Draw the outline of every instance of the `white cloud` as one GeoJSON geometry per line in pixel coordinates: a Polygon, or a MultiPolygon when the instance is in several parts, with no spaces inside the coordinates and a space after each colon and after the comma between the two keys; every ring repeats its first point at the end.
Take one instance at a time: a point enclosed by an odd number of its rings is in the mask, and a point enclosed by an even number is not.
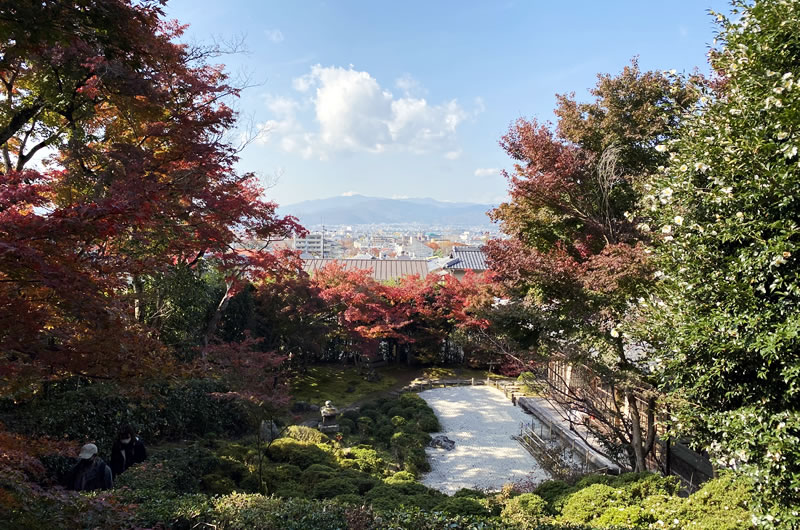
{"type": "Polygon", "coordinates": [[[455,160],[459,158],[460,158],[463,153],[463,151],[459,149],[454,151],[449,151],[444,154],[444,157],[449,160],[455,160]]]}
{"type": "Polygon", "coordinates": [[[501,170],[497,168],[479,168],[474,171],[474,175],[478,177],[485,177],[492,176],[500,174],[501,170]]]}
{"type": "Polygon", "coordinates": [[[424,95],[426,91],[419,82],[409,74],[406,74],[395,81],[395,86],[402,91],[405,96],[409,97],[413,94],[420,95],[424,95]]]}
{"type": "Polygon", "coordinates": [[[358,193],[354,191],[348,191],[343,193],[342,192],[341,196],[348,197],[358,195],[358,193]]]}
{"type": "Polygon", "coordinates": [[[278,29],[271,29],[263,31],[268,40],[272,41],[274,43],[279,43],[284,40],[284,36],[282,32],[278,29]]]}
{"type": "Polygon", "coordinates": [[[300,126],[296,115],[301,106],[296,101],[285,98],[273,98],[268,103],[268,109],[278,117],[263,124],[271,126],[270,135],[280,137],[278,143],[284,150],[324,158],[331,153],[341,151],[380,153],[391,150],[417,153],[442,153],[447,159],[456,159],[462,154],[457,144],[457,129],[461,123],[482,111],[482,102],[476,99],[476,110],[468,112],[455,100],[433,105],[424,98],[410,96],[411,91],[422,91],[418,84],[410,75],[399,79],[396,84],[405,94],[399,98],[383,87],[368,72],[347,68],[315,65],[308,74],[293,80],[293,86],[296,91],[309,94],[308,104],[313,108],[317,129],[312,132],[300,126]]]}

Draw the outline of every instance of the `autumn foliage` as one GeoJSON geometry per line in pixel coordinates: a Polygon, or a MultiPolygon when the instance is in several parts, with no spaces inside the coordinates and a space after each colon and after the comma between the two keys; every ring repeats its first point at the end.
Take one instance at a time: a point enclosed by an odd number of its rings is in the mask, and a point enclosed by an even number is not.
{"type": "Polygon", "coordinates": [[[228,295],[251,270],[271,266],[277,258],[260,249],[242,256],[243,240],[268,240],[300,230],[294,219],[277,217],[274,203],[264,200],[255,175],[236,172],[237,148],[225,137],[237,117],[227,103],[239,93],[220,66],[210,64],[217,51],[177,43],[184,27],[164,21],[160,3],[107,0],[99,2],[12,2],[0,6],[1,28],[0,90],[6,103],[0,111],[0,143],[3,157],[0,178],[0,366],[4,376],[23,373],[76,373],[90,376],[121,377],[164,369],[165,354],[138,313],[139,279],[180,262],[192,266],[204,257],[215,257],[229,282],[228,295]]]}

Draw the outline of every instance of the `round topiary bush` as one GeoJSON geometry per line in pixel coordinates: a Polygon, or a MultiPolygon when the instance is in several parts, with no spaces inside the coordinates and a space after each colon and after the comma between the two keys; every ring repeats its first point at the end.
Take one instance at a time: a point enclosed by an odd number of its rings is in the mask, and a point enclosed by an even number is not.
{"type": "Polygon", "coordinates": [[[333,500],[341,504],[361,506],[361,505],[365,504],[364,498],[359,495],[353,494],[343,494],[333,497],[333,500]]]}
{"type": "Polygon", "coordinates": [[[289,463],[297,466],[301,469],[305,469],[313,464],[330,464],[334,461],[332,456],[327,450],[323,449],[324,445],[317,445],[309,443],[300,442],[290,438],[282,438],[275,441],[270,445],[268,455],[274,462],[289,463]]]}
{"type": "Polygon", "coordinates": [[[426,413],[421,415],[417,419],[417,424],[420,430],[424,432],[438,432],[441,428],[438,420],[433,413],[426,413]]]}
{"type": "Polygon", "coordinates": [[[348,494],[358,494],[358,487],[346,479],[341,477],[334,477],[322,481],[313,487],[313,497],[319,499],[327,499],[335,497],[339,495],[348,494]]]}
{"type": "Polygon", "coordinates": [[[307,484],[317,484],[317,483],[327,479],[332,478],[335,473],[334,469],[328,466],[321,464],[313,464],[303,471],[300,477],[302,481],[307,484]]]}
{"type": "Polygon", "coordinates": [[[467,515],[488,516],[490,513],[486,506],[477,499],[469,497],[450,497],[438,503],[434,508],[435,511],[440,511],[452,515],[467,515]]]}
{"type": "Polygon", "coordinates": [[[406,471],[400,471],[385,479],[385,483],[389,484],[393,484],[407,482],[413,482],[416,480],[414,475],[406,471]]]}
{"type": "Polygon", "coordinates": [[[506,501],[500,516],[503,523],[516,528],[527,529],[532,529],[537,528],[542,521],[547,518],[547,502],[536,494],[530,493],[524,493],[506,501]]]}
{"type": "Polygon", "coordinates": [[[566,522],[580,524],[590,523],[610,508],[614,508],[625,505],[623,491],[604,484],[595,483],[574,493],[569,497],[562,510],[562,519],[566,522]]]}
{"type": "Polygon", "coordinates": [[[206,493],[214,495],[225,495],[233,492],[236,488],[236,483],[230,478],[220,474],[214,473],[203,476],[201,481],[203,490],[206,493]]]}
{"type": "Polygon", "coordinates": [[[649,523],[653,523],[656,521],[652,518],[652,514],[649,514],[638,505],[631,505],[627,506],[620,506],[607,509],[600,517],[593,521],[593,524],[602,527],[638,528],[647,527],[649,523]]]}
{"type": "Polygon", "coordinates": [[[317,444],[330,442],[330,438],[318,430],[310,427],[299,425],[292,425],[287,428],[285,436],[301,442],[317,444]]]}
{"type": "Polygon", "coordinates": [[[559,514],[567,497],[574,489],[564,481],[556,480],[550,480],[544,482],[532,491],[547,502],[548,512],[553,515],[559,514]]]}

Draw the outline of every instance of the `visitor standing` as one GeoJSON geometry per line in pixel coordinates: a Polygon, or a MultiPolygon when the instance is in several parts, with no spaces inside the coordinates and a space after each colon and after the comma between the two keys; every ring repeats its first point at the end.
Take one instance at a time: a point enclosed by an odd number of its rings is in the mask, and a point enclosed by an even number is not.
{"type": "Polygon", "coordinates": [[[113,480],[111,468],[98,456],[98,450],[96,445],[90,443],[83,446],[78,456],[79,461],[71,470],[67,476],[66,483],[68,489],[79,491],[85,491],[109,489],[113,487],[113,480]]]}
{"type": "Polygon", "coordinates": [[[146,450],[143,441],[136,434],[131,425],[125,425],[120,430],[119,434],[112,447],[111,458],[111,468],[115,477],[130,467],[131,465],[142,462],[147,458],[146,450]]]}

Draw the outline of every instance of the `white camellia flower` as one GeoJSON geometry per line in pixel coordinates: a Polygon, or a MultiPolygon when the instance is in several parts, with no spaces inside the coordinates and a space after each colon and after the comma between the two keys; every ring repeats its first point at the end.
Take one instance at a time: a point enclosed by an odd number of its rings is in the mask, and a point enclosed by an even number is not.
{"type": "Polygon", "coordinates": [[[667,234],[671,233],[672,229],[671,225],[664,225],[661,230],[662,233],[667,234]]]}
{"type": "Polygon", "coordinates": [[[665,145],[661,144],[660,144],[655,147],[655,149],[656,151],[661,153],[666,152],[667,148],[665,145]]]}
{"type": "Polygon", "coordinates": [[[694,165],[695,170],[705,172],[708,170],[709,166],[701,162],[696,162],[694,165]]]}
{"type": "Polygon", "coordinates": [[[785,131],[780,131],[776,136],[776,137],[778,140],[782,140],[786,139],[789,135],[789,133],[785,131]]]}
{"type": "Polygon", "coordinates": [[[737,218],[738,219],[742,219],[744,216],[743,212],[739,211],[735,214],[737,218]]]}
{"type": "Polygon", "coordinates": [[[619,336],[619,333],[616,328],[615,328],[610,331],[610,333],[611,337],[616,338],[620,337],[619,336]]]}
{"type": "Polygon", "coordinates": [[[676,225],[681,226],[683,223],[684,219],[682,216],[678,215],[679,216],[675,216],[674,219],[673,219],[676,225]]]}

